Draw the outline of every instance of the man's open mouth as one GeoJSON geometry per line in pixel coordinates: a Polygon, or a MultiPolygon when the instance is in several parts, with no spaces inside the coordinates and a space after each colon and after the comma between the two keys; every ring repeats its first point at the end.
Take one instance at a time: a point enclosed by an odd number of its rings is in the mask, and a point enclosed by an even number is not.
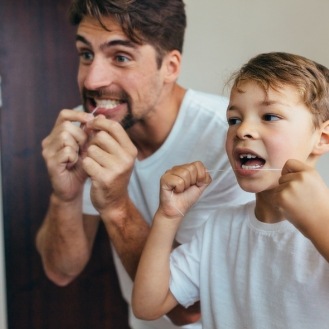
{"type": "Polygon", "coordinates": [[[119,105],[122,104],[122,101],[116,100],[107,100],[103,99],[99,100],[96,99],[92,101],[92,102],[95,107],[92,113],[96,116],[100,114],[104,114],[105,115],[107,111],[115,108],[119,105]]]}

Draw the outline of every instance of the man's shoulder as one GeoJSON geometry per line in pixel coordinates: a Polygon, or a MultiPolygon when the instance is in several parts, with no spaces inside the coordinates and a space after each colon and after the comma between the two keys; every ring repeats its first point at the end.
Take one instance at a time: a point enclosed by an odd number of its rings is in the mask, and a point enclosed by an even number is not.
{"type": "Polygon", "coordinates": [[[182,106],[188,114],[191,117],[205,120],[208,126],[209,120],[220,122],[226,126],[227,123],[226,118],[226,112],[229,101],[227,97],[196,90],[188,89],[182,106]]]}
{"type": "Polygon", "coordinates": [[[209,107],[218,106],[223,107],[226,109],[228,105],[229,101],[228,98],[222,95],[197,90],[189,89],[188,90],[185,97],[189,98],[195,102],[199,102],[204,106],[211,106],[209,107]]]}
{"type": "Polygon", "coordinates": [[[72,109],[79,112],[83,112],[84,111],[83,106],[83,104],[82,106],[81,104],[76,106],[72,109]]]}

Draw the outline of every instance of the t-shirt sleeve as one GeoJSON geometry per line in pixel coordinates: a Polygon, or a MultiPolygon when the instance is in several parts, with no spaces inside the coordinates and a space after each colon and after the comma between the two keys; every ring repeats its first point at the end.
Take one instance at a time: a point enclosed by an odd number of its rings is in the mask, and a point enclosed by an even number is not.
{"type": "Polygon", "coordinates": [[[85,183],[83,191],[83,214],[92,215],[99,215],[98,211],[95,209],[91,201],[90,195],[91,183],[90,179],[88,178],[85,183]]]}
{"type": "Polygon", "coordinates": [[[170,257],[170,269],[171,273],[170,282],[170,290],[178,302],[185,307],[188,307],[200,300],[200,293],[199,289],[200,285],[200,259],[202,244],[203,226],[189,243],[184,244],[176,248],[172,253],[170,257]]]}

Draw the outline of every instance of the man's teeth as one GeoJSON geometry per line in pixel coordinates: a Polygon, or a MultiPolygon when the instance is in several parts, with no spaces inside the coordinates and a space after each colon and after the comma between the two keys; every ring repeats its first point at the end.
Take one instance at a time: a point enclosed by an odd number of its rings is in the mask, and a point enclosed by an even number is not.
{"type": "Polygon", "coordinates": [[[95,100],[96,104],[96,107],[100,108],[111,109],[119,105],[120,103],[119,101],[115,100],[95,100]]]}

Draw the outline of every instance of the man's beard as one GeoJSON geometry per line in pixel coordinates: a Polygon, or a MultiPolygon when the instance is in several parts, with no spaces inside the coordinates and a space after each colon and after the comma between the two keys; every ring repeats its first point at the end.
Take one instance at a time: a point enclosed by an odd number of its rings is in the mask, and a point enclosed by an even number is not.
{"type": "MultiPolygon", "coordinates": [[[[130,110],[129,109],[129,113],[120,121],[120,123],[125,130],[129,129],[130,128],[136,123],[138,122],[138,119],[134,117],[133,116],[130,110]]],[[[128,108],[130,108],[129,106],[128,108]]]]}

